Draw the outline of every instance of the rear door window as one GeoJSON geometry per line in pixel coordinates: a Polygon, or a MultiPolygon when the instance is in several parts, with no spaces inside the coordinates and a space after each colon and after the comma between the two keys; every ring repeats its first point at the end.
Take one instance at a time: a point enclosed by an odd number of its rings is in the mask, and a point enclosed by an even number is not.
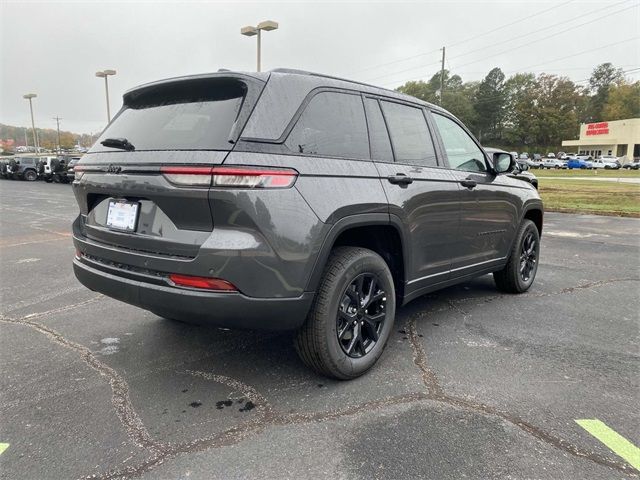
{"type": "Polygon", "coordinates": [[[313,97],[294,126],[284,144],[294,153],[361,159],[369,159],[369,152],[368,137],[362,98],[358,95],[336,92],[320,92],[313,97]]]}
{"type": "Polygon", "coordinates": [[[241,109],[246,90],[245,84],[236,80],[226,79],[206,82],[192,83],[186,82],[166,85],[148,92],[143,92],[128,101],[118,115],[103,133],[91,151],[112,151],[117,149],[102,146],[100,142],[107,138],[125,138],[134,146],[136,151],[145,150],[229,150],[232,145],[229,141],[232,129],[241,109]]]}
{"type": "Polygon", "coordinates": [[[422,109],[392,102],[382,101],[382,108],[388,126],[396,162],[422,166],[437,166],[437,162],[434,145],[422,109]]]}

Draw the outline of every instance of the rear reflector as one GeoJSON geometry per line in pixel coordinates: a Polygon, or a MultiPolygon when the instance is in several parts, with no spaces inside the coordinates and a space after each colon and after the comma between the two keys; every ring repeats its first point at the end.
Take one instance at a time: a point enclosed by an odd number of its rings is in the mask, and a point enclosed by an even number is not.
{"type": "Polygon", "coordinates": [[[237,291],[237,288],[232,284],[222,279],[174,274],[170,274],[169,279],[174,285],[184,287],[196,288],[220,291],[237,291]]]}

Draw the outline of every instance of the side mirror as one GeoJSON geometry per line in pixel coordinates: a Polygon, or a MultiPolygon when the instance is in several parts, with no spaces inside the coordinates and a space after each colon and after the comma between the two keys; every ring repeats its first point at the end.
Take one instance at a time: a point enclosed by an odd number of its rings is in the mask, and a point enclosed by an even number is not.
{"type": "Polygon", "coordinates": [[[493,154],[493,163],[495,171],[500,174],[510,172],[514,169],[515,165],[515,161],[511,155],[507,153],[499,153],[497,152],[493,154]]]}

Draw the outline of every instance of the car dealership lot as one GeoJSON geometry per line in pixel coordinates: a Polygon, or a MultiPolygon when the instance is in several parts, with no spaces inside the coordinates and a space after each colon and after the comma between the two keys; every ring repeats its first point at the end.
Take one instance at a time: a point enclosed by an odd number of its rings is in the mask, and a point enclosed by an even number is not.
{"type": "Polygon", "coordinates": [[[2,302],[0,323],[1,399],[0,443],[10,444],[0,455],[1,478],[131,478],[462,478],[627,478],[639,472],[576,423],[580,419],[599,419],[635,445],[640,444],[639,397],[640,219],[547,213],[542,238],[542,258],[537,280],[529,293],[518,296],[498,294],[490,275],[416,300],[398,311],[394,332],[380,362],[367,375],[349,382],[337,382],[315,375],[302,365],[293,349],[290,334],[225,331],[175,323],[88,291],[77,283],[71,271],[72,247],[69,230],[77,209],[69,185],[1,181],[0,186],[0,249],[2,302]]]}

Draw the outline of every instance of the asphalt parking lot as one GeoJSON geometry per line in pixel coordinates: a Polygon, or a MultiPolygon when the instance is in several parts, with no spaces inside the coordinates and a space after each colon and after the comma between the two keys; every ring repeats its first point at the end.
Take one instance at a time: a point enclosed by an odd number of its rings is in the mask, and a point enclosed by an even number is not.
{"type": "Polygon", "coordinates": [[[1,399],[0,442],[10,444],[0,455],[1,478],[57,479],[78,478],[211,479],[277,478],[412,479],[508,478],[519,479],[604,479],[637,477],[639,472],[575,422],[580,419],[598,419],[636,445],[640,445],[640,283],[640,219],[547,213],[540,266],[532,291],[520,296],[498,294],[490,275],[416,300],[398,311],[394,333],[380,362],[367,376],[348,382],[332,381],[309,372],[296,357],[289,334],[224,331],[175,323],[88,291],[76,281],[71,270],[72,246],[68,227],[77,211],[70,185],[0,181],[0,247],[2,304],[0,322],[1,399]]]}

